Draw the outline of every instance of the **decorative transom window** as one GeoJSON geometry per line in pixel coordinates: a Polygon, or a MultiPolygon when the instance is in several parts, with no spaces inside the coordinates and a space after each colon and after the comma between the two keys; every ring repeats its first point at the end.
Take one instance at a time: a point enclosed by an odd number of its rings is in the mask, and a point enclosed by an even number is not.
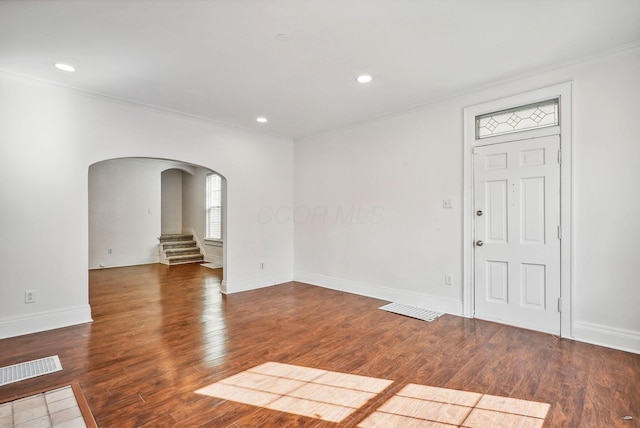
{"type": "Polygon", "coordinates": [[[494,136],[550,126],[555,126],[559,124],[559,99],[554,99],[487,114],[476,116],[476,139],[480,139],[494,136]]]}
{"type": "Polygon", "coordinates": [[[222,181],[220,176],[216,174],[211,174],[206,176],[206,199],[205,203],[206,217],[206,222],[205,239],[216,240],[222,240],[222,181]]]}

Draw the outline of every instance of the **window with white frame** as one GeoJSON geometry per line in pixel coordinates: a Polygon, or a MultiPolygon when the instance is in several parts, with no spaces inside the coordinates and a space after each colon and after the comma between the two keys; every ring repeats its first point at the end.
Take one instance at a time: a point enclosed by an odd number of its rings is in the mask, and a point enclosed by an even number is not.
{"type": "Polygon", "coordinates": [[[222,177],[216,174],[211,174],[206,176],[206,197],[205,204],[206,216],[205,239],[212,240],[222,240],[222,177]]]}

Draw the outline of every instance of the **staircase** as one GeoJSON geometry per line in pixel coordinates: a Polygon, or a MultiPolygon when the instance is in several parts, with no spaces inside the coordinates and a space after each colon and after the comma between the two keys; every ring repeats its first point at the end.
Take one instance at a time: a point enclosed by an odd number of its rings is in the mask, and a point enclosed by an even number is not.
{"type": "Polygon", "coordinates": [[[201,263],[204,261],[204,257],[191,234],[171,234],[169,235],[163,235],[159,237],[160,245],[164,255],[161,262],[165,264],[171,265],[191,263],[201,263]]]}

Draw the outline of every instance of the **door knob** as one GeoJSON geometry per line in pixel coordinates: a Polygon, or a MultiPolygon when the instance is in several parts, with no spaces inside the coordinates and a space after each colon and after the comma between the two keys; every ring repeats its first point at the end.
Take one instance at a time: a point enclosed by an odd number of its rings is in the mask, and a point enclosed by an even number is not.
{"type": "Polygon", "coordinates": [[[479,240],[475,242],[475,245],[479,247],[483,246],[483,244],[484,244],[482,240],[479,240]]]}
{"type": "Polygon", "coordinates": [[[483,211],[482,210],[478,210],[476,213],[477,216],[481,216],[483,215],[483,211]]]}

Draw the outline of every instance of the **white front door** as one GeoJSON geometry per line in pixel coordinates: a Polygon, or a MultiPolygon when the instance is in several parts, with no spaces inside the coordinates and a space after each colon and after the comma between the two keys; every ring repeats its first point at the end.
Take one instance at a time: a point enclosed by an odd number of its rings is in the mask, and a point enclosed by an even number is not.
{"type": "Polygon", "coordinates": [[[559,135],[477,147],[474,151],[474,160],[475,298],[475,317],[483,319],[554,334],[560,334],[559,300],[560,296],[560,194],[559,135]]]}

